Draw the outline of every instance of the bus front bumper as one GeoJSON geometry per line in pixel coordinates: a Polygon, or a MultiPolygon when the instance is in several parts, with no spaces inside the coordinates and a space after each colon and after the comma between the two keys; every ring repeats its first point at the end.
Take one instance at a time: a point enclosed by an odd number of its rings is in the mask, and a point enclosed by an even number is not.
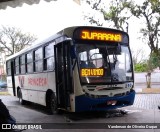
{"type": "Polygon", "coordinates": [[[133,105],[135,96],[135,91],[130,92],[129,94],[122,96],[111,97],[95,98],[89,97],[85,95],[77,96],[75,99],[75,112],[92,111],[104,111],[112,109],[114,109],[127,106],[132,105],[133,105]],[[114,102],[112,101],[117,102],[113,105],[114,104],[110,104],[107,102],[114,102]]]}

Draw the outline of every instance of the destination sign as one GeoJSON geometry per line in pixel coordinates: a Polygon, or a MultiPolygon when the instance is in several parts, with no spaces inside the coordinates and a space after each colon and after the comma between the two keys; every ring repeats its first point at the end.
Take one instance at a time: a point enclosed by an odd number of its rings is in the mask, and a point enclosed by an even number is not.
{"type": "Polygon", "coordinates": [[[81,70],[81,75],[82,77],[91,76],[103,76],[104,74],[104,69],[100,68],[84,68],[82,69],[81,70]]]}
{"type": "Polygon", "coordinates": [[[80,36],[81,34],[81,39],[92,40],[97,40],[106,41],[121,42],[122,40],[122,35],[119,33],[112,32],[96,31],[98,30],[93,31],[85,30],[81,30],[80,36]]]}

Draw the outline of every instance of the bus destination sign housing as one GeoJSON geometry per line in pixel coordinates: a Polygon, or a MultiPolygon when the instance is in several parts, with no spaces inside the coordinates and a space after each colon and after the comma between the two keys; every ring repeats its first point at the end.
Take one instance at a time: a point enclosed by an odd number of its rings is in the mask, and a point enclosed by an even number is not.
{"type": "Polygon", "coordinates": [[[76,29],[75,28],[74,35],[74,39],[78,40],[82,40],[97,41],[103,41],[123,43],[129,43],[129,38],[127,34],[126,32],[125,34],[125,32],[113,29],[98,27],[94,28],[96,27],[80,27],[76,29]]]}
{"type": "Polygon", "coordinates": [[[122,40],[122,35],[119,33],[105,32],[94,30],[96,31],[82,30],[81,29],[80,37],[81,35],[81,39],[96,40],[106,41],[121,42],[122,40]]]}

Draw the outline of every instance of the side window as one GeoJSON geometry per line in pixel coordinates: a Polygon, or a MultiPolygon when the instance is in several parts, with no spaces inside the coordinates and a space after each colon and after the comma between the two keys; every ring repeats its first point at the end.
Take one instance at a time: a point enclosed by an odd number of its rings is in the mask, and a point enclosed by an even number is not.
{"type": "Polygon", "coordinates": [[[14,62],[15,66],[15,74],[19,74],[20,72],[19,62],[19,58],[18,56],[15,60],[15,64],[14,62]]]}
{"type": "Polygon", "coordinates": [[[52,43],[48,44],[50,45],[45,46],[44,51],[44,70],[54,70],[54,42],[52,43]]]}
{"type": "Polygon", "coordinates": [[[25,54],[21,56],[20,59],[20,70],[21,74],[24,74],[26,72],[25,65],[25,54]]]}
{"type": "Polygon", "coordinates": [[[43,70],[43,58],[42,60],[43,55],[42,48],[40,48],[34,51],[34,70],[35,72],[39,72],[43,70]]]}
{"type": "Polygon", "coordinates": [[[8,76],[11,75],[11,61],[7,61],[7,68],[6,66],[7,70],[7,74],[8,76]]]}
{"type": "Polygon", "coordinates": [[[33,57],[32,52],[30,52],[26,55],[27,57],[27,62],[26,67],[27,65],[26,69],[27,71],[25,72],[29,73],[32,73],[33,71],[33,57]]]}

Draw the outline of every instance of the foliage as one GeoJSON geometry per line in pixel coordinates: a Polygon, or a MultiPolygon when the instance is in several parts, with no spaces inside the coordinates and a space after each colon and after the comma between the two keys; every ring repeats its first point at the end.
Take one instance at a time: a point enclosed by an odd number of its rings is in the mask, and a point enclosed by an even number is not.
{"type": "Polygon", "coordinates": [[[138,63],[134,63],[134,67],[136,72],[152,72],[153,70],[154,69],[158,67],[160,67],[160,55],[159,57],[156,53],[152,53],[149,58],[149,59],[145,61],[145,60],[142,61],[138,63]]]}
{"type": "Polygon", "coordinates": [[[159,57],[160,52],[159,54],[155,53],[151,53],[150,57],[148,61],[148,71],[152,71],[154,69],[158,67],[160,67],[160,55],[159,57]]]}
{"type": "Polygon", "coordinates": [[[146,59],[146,58],[144,50],[141,48],[140,48],[136,50],[131,50],[133,63],[134,65],[137,64],[142,63],[147,60],[146,59]]]}
{"type": "Polygon", "coordinates": [[[112,0],[110,4],[109,10],[107,11],[106,11],[102,9],[102,12],[104,16],[104,19],[109,21],[113,22],[115,28],[116,27],[118,29],[123,30],[121,31],[125,31],[124,26],[126,23],[127,25],[126,30],[128,33],[128,24],[127,20],[131,17],[131,14],[129,14],[127,9],[131,6],[132,6],[132,2],[131,1],[129,2],[126,0],[112,0]]]}
{"type": "Polygon", "coordinates": [[[0,29],[0,48],[1,52],[6,52],[6,53],[8,56],[20,51],[21,50],[26,47],[31,45],[36,39],[34,36],[28,33],[21,33],[23,32],[19,29],[14,27],[6,27],[2,26],[2,29],[0,29]]]}
{"type": "Polygon", "coordinates": [[[141,29],[141,33],[143,34],[144,40],[145,38],[147,42],[149,47],[150,47],[151,51],[151,53],[153,52],[157,54],[159,49],[158,48],[159,39],[160,35],[160,1],[158,0],[144,0],[144,1],[142,5],[138,5],[136,4],[130,8],[131,13],[138,18],[142,20],[144,20],[145,27],[141,29]]]}
{"type": "Polygon", "coordinates": [[[139,63],[134,65],[134,71],[139,72],[146,72],[147,70],[147,66],[148,68],[147,63],[143,62],[144,63],[139,63]]]}
{"type": "MultiPolygon", "coordinates": [[[[112,26],[112,28],[120,29],[121,30],[129,32],[128,31],[128,24],[127,20],[131,17],[131,13],[126,9],[131,8],[132,4],[133,4],[132,1],[124,0],[111,0],[109,4],[108,5],[106,0],[87,0],[86,2],[90,5],[92,9],[98,11],[103,14],[104,20],[108,22],[106,23],[112,24],[108,27],[112,26]],[[106,5],[108,6],[105,6],[106,5]]],[[[101,23],[92,16],[85,16],[87,15],[83,16],[87,19],[88,19],[91,24],[94,23],[98,26],[102,26],[104,24],[102,23],[101,23]]]]}
{"type": "MultiPolygon", "coordinates": [[[[86,0],[86,1],[90,6],[93,10],[99,11],[103,16],[105,21],[110,24],[111,23],[113,24],[112,26],[110,25],[108,27],[116,28],[124,31],[128,31],[128,28],[129,24],[127,21],[132,17],[130,16],[134,16],[144,21],[143,24],[145,24],[144,28],[141,28],[140,31],[141,32],[143,36],[143,40],[145,40],[149,47],[151,51],[151,53],[153,52],[160,55],[158,51],[159,49],[158,42],[159,44],[160,32],[160,1],[158,0],[143,0],[142,4],[136,4],[131,0],[110,0],[110,2],[108,4],[106,0],[86,0]],[[126,26],[126,30],[125,28],[126,26]]],[[[91,24],[95,23],[96,24],[99,26],[101,26],[104,24],[92,16],[89,15],[88,17],[86,14],[85,18],[88,19],[91,24]]]]}

